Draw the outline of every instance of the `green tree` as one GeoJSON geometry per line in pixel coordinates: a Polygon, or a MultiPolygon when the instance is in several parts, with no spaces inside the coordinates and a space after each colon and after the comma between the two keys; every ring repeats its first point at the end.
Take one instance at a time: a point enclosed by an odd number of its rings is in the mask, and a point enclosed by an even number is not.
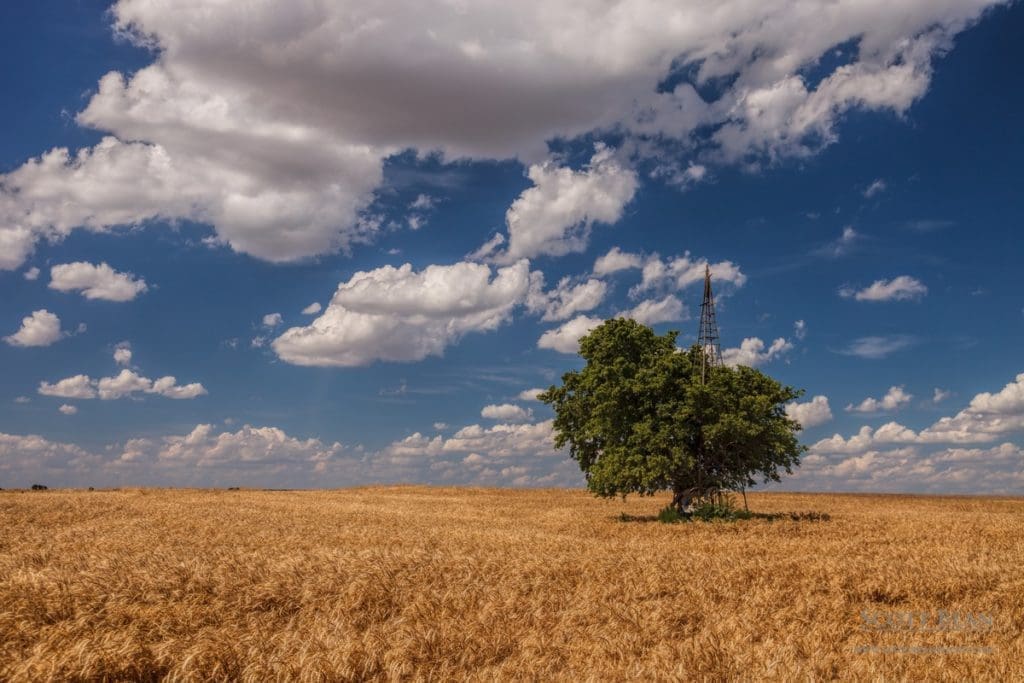
{"type": "Polygon", "coordinates": [[[675,331],[658,337],[650,328],[627,318],[609,319],[580,340],[580,353],[586,362],[582,370],[564,373],[562,386],[552,386],[539,397],[555,409],[556,446],[569,446],[570,456],[579,463],[591,491],[600,496],[650,495],[665,490],[673,491],[673,504],[680,512],[689,500],[718,501],[724,492],[744,490],[760,477],[764,482],[780,480],[780,470],[790,474],[805,449],[795,437],[801,425],[786,416],[784,405],[803,394],[750,367],[714,367],[702,383],[700,368],[702,349],[696,346],[686,351],[677,348],[675,331]]]}

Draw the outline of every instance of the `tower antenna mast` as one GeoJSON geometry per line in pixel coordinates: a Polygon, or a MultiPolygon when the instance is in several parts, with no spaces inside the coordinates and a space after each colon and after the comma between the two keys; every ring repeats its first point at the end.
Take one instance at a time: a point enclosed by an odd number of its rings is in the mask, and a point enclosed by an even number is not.
{"type": "Polygon", "coordinates": [[[703,351],[702,356],[701,376],[702,384],[706,382],[709,367],[719,366],[723,364],[720,348],[719,335],[716,319],[714,300],[711,283],[710,266],[706,265],[705,272],[703,301],[701,305],[700,328],[697,342],[703,351]]]}

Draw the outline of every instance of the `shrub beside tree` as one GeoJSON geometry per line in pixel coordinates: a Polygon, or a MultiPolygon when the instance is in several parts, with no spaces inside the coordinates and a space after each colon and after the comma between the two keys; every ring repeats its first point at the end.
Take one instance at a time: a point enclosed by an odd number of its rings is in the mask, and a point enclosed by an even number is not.
{"type": "Polygon", "coordinates": [[[580,340],[580,354],[586,362],[582,370],[564,373],[561,386],[552,386],[539,398],[554,408],[555,446],[567,447],[585,475],[588,488],[598,496],[652,495],[665,490],[673,492],[672,507],[682,514],[689,504],[721,504],[725,494],[763,482],[780,481],[780,472],[791,474],[805,448],[796,440],[800,425],[786,415],[784,405],[804,392],[782,384],[754,368],[715,366],[701,378],[702,349],[697,346],[681,351],[676,345],[677,332],[656,335],[652,329],[628,318],[609,319],[580,340]]]}

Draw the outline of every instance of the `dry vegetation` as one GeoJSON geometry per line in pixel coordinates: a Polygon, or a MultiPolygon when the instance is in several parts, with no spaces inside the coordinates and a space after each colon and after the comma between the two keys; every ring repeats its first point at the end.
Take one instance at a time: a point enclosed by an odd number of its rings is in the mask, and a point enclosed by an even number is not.
{"type": "Polygon", "coordinates": [[[712,680],[902,679],[1021,680],[1024,676],[1024,499],[761,494],[749,496],[758,511],[826,511],[831,521],[748,521],[668,525],[647,521],[621,521],[620,514],[650,516],[668,500],[600,501],[581,491],[519,491],[393,487],[320,492],[155,491],[0,493],[0,680],[124,679],[241,680],[479,679],[712,680]],[[865,629],[861,610],[984,613],[994,618],[991,630],[934,632],[865,629]],[[864,645],[986,647],[987,653],[859,652],[864,645]]]}

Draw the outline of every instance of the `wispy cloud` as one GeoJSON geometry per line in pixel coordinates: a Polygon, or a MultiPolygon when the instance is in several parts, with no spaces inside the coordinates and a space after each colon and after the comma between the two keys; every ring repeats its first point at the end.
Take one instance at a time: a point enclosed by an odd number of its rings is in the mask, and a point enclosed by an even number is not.
{"type": "Polygon", "coordinates": [[[838,351],[838,353],[868,359],[880,359],[917,344],[917,339],[910,335],[889,335],[887,336],[866,336],[853,340],[849,345],[838,351]]]}
{"type": "Polygon", "coordinates": [[[883,179],[876,179],[864,190],[863,195],[867,198],[871,198],[883,192],[887,189],[887,185],[883,179]]]}
{"type": "Polygon", "coordinates": [[[844,298],[853,298],[858,301],[903,301],[920,299],[928,293],[928,288],[918,280],[905,274],[889,280],[882,279],[863,289],[859,290],[849,286],[845,286],[839,289],[839,295],[844,298]]]}
{"type": "Polygon", "coordinates": [[[812,254],[818,256],[822,256],[832,258],[838,258],[851,252],[862,237],[852,226],[846,226],[841,233],[840,237],[814,250],[812,254]]]}
{"type": "Polygon", "coordinates": [[[901,225],[906,229],[917,232],[926,233],[948,228],[954,226],[955,222],[951,220],[937,219],[920,219],[907,221],[901,225]]]}

